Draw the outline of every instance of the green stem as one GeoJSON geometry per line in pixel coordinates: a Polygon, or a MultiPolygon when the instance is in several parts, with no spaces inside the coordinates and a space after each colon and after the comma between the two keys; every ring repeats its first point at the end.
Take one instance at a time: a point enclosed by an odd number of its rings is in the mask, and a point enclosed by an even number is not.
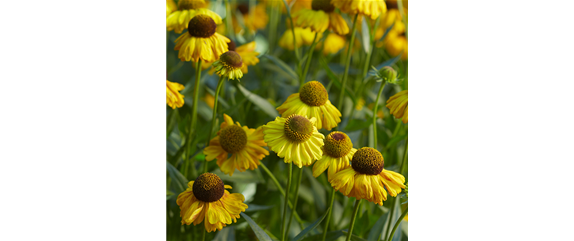
{"type": "Polygon", "coordinates": [[[296,41],[296,37],[294,29],[294,24],[293,19],[290,12],[290,9],[286,1],[284,0],[283,1],[283,2],[285,6],[289,20],[290,20],[291,29],[293,37],[294,50],[297,60],[297,69],[299,70],[301,62],[301,59],[298,50],[297,42],[296,41]]]}
{"type": "Polygon", "coordinates": [[[202,237],[202,241],[205,241],[206,231],[205,227],[204,229],[203,227],[202,237]]]}
{"type": "MultiPolygon", "coordinates": [[[[211,124],[210,123],[210,128],[208,132],[207,142],[205,146],[209,146],[214,125],[217,115],[218,100],[220,91],[222,88],[224,82],[224,78],[225,77],[221,76],[215,93],[213,110],[211,124]]],[[[207,174],[208,168],[208,163],[206,159],[204,166],[204,170],[202,171],[207,174]]]]}
{"type": "Polygon", "coordinates": [[[303,72],[300,78],[300,89],[301,89],[306,79],[306,78],[310,64],[311,63],[314,50],[315,47],[317,43],[316,39],[317,41],[318,32],[316,32],[311,46],[309,49],[308,56],[307,58],[305,67],[303,72]]]}
{"type": "Polygon", "coordinates": [[[359,199],[355,201],[354,210],[353,212],[351,221],[347,236],[346,241],[349,241],[351,238],[357,213],[362,199],[359,199]]]}
{"type": "Polygon", "coordinates": [[[406,19],[406,17],[404,13],[404,9],[402,0],[398,0],[397,2],[398,4],[398,8],[402,16],[402,19],[405,24],[405,38],[408,39],[408,25],[406,19]]]}
{"type": "Polygon", "coordinates": [[[190,151],[192,135],[195,133],[195,127],[197,119],[198,94],[199,85],[201,76],[201,64],[202,60],[200,58],[196,64],[196,74],[195,85],[193,95],[192,114],[188,137],[186,141],[186,146],[185,151],[186,149],[185,161],[189,160],[189,158],[191,150],[190,151]]]}
{"type": "Polygon", "coordinates": [[[333,187],[331,193],[331,194],[329,207],[325,225],[321,241],[325,241],[326,235],[327,234],[330,221],[333,207],[336,191],[333,187]]]}
{"type": "Polygon", "coordinates": [[[296,209],[298,201],[298,193],[301,180],[303,173],[303,168],[300,168],[300,170],[298,180],[295,187],[295,198],[293,206],[291,209],[292,211],[290,214],[287,224],[286,234],[287,233],[288,233],[290,229],[292,219],[296,209]]]}
{"type": "Polygon", "coordinates": [[[224,0],[226,11],[226,15],[225,19],[226,23],[226,32],[227,36],[231,38],[234,42],[235,41],[233,25],[232,24],[232,19],[231,10],[229,2],[229,0],[224,0]]]}
{"type": "Polygon", "coordinates": [[[402,162],[399,170],[400,170],[400,174],[404,176],[405,175],[404,171],[405,172],[404,168],[406,167],[405,163],[406,163],[408,152],[408,136],[407,136],[405,144],[405,148],[402,162]]]}
{"type": "Polygon", "coordinates": [[[392,204],[389,216],[389,220],[387,224],[387,227],[384,234],[383,238],[387,237],[387,233],[388,234],[391,227],[392,219],[395,208],[396,205],[399,198],[398,196],[394,198],[393,206],[392,204]]]}
{"type": "Polygon", "coordinates": [[[344,74],[343,75],[341,89],[339,97],[338,105],[337,106],[338,110],[342,112],[342,108],[345,92],[347,77],[350,64],[351,57],[351,53],[353,46],[355,38],[356,30],[356,26],[357,18],[359,14],[357,13],[354,18],[351,33],[351,39],[349,43],[349,47],[347,51],[345,66],[344,74]]]}
{"type": "Polygon", "coordinates": [[[386,82],[384,79],[383,82],[380,87],[375,103],[373,110],[373,132],[374,144],[373,148],[377,149],[377,116],[379,100],[383,90],[386,84],[386,82]]]}
{"type": "Polygon", "coordinates": [[[271,7],[271,12],[269,28],[270,27],[268,34],[269,32],[269,53],[271,54],[274,52],[276,43],[277,27],[280,15],[279,13],[279,9],[280,5],[274,3],[271,7]]]}
{"type": "MultiPolygon", "coordinates": [[[[270,177],[282,195],[284,196],[286,195],[285,192],[278,181],[268,168],[262,163],[260,165],[263,169],[270,177]]],[[[298,223],[299,223],[301,228],[303,229],[303,222],[300,218],[298,214],[294,211],[295,218],[298,223]]],[[[288,204],[291,209],[293,209],[293,206],[290,200],[288,204]]]]}
{"type": "Polygon", "coordinates": [[[401,222],[408,212],[408,206],[399,218],[395,224],[389,237],[387,240],[387,241],[391,241],[393,237],[396,230],[401,222]]]}
{"type": "Polygon", "coordinates": [[[292,175],[292,163],[289,163],[288,166],[289,166],[288,171],[288,180],[286,189],[284,206],[283,215],[281,226],[281,241],[284,241],[285,235],[285,224],[287,213],[289,198],[290,187],[291,183],[292,175]]]}

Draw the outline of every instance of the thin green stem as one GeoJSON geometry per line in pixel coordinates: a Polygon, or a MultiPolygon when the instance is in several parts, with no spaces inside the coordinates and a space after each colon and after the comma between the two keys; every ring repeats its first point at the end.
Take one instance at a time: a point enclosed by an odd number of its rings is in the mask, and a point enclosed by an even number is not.
{"type": "Polygon", "coordinates": [[[402,16],[402,19],[405,25],[405,38],[408,39],[408,25],[406,20],[406,16],[404,12],[404,9],[402,0],[398,0],[397,2],[398,8],[402,16]]]}
{"type": "MultiPolygon", "coordinates": [[[[278,181],[268,168],[262,163],[260,165],[263,169],[270,177],[282,195],[284,196],[286,195],[285,192],[278,181]]],[[[303,222],[300,218],[298,214],[294,211],[295,218],[300,225],[303,230],[303,222]]],[[[293,209],[293,206],[290,200],[288,204],[291,209],[293,209]]]]}
{"type": "Polygon", "coordinates": [[[309,49],[308,56],[307,58],[305,67],[303,72],[300,78],[300,90],[305,82],[309,67],[312,60],[313,52],[314,54],[314,49],[317,43],[318,32],[316,32],[311,46],[309,49]]]}
{"type": "Polygon", "coordinates": [[[394,198],[394,201],[391,207],[389,216],[389,220],[387,224],[387,227],[384,234],[383,239],[388,236],[386,235],[388,234],[391,227],[392,219],[394,213],[395,207],[399,198],[398,196],[394,198]]]}
{"type": "Polygon", "coordinates": [[[357,213],[359,209],[360,205],[362,199],[359,199],[355,201],[354,210],[352,215],[352,219],[351,220],[350,225],[347,236],[346,241],[349,241],[351,238],[357,213]]]}
{"type": "Polygon", "coordinates": [[[195,127],[197,119],[198,94],[199,86],[201,75],[201,64],[202,60],[200,58],[196,64],[196,74],[195,85],[193,95],[192,114],[188,137],[186,141],[186,146],[185,150],[186,150],[185,160],[187,161],[189,158],[191,150],[191,141],[192,137],[195,132],[195,127]]]}
{"type": "Polygon", "coordinates": [[[286,234],[287,233],[288,233],[290,229],[292,219],[294,214],[297,207],[298,199],[298,193],[301,180],[303,173],[303,168],[300,168],[300,170],[298,180],[295,187],[295,198],[293,206],[291,209],[292,211],[290,214],[287,224],[286,234]]]}
{"type": "MultiPolygon", "coordinates": [[[[220,91],[222,88],[224,81],[224,77],[222,76],[221,75],[218,85],[216,89],[214,100],[214,104],[212,114],[212,118],[209,131],[208,130],[208,135],[205,147],[209,146],[214,125],[216,121],[218,104],[218,100],[220,91]]],[[[207,173],[208,169],[208,164],[207,159],[204,164],[204,168],[202,172],[207,173]]]]}
{"type": "Polygon", "coordinates": [[[298,46],[296,41],[296,37],[294,29],[295,28],[294,25],[293,19],[290,12],[290,9],[286,1],[284,0],[283,1],[283,2],[287,11],[287,14],[290,21],[291,29],[293,37],[294,50],[297,60],[297,69],[299,70],[301,62],[301,59],[298,50],[298,46]]]}
{"type": "Polygon", "coordinates": [[[333,207],[336,191],[333,187],[331,193],[331,194],[329,207],[325,225],[321,241],[325,241],[326,235],[327,234],[330,221],[333,207]]]}
{"type": "Polygon", "coordinates": [[[232,21],[231,8],[229,2],[229,0],[224,0],[226,11],[226,15],[225,19],[226,23],[226,33],[228,37],[235,41],[233,25],[232,26],[232,21]]]}
{"type": "Polygon", "coordinates": [[[351,56],[351,54],[354,42],[356,33],[357,19],[359,14],[357,13],[354,18],[353,20],[353,24],[351,32],[351,38],[347,52],[345,65],[345,69],[343,75],[340,93],[337,107],[339,111],[342,111],[342,108],[345,92],[347,77],[350,64],[351,56]]]}
{"type": "Polygon", "coordinates": [[[206,231],[205,227],[203,228],[202,237],[202,241],[205,241],[206,231]]]}
{"type": "Polygon", "coordinates": [[[403,156],[403,161],[402,159],[401,165],[399,171],[400,169],[400,174],[404,176],[405,174],[405,167],[408,165],[405,165],[407,159],[408,151],[408,136],[407,136],[405,144],[405,148],[403,156]]]}
{"type": "Polygon", "coordinates": [[[383,84],[382,82],[377,96],[373,110],[373,132],[374,144],[373,148],[377,149],[377,116],[379,100],[382,94],[382,92],[386,84],[386,82],[387,81],[383,80],[383,84]]]}
{"type": "Polygon", "coordinates": [[[387,240],[387,241],[391,241],[393,237],[396,230],[401,222],[408,212],[408,206],[399,218],[395,224],[389,237],[387,240]]]}
{"type": "Polygon", "coordinates": [[[270,27],[268,34],[269,32],[269,51],[271,55],[274,52],[276,43],[277,28],[280,15],[279,13],[279,9],[280,5],[278,4],[273,4],[271,7],[271,12],[269,28],[270,27]]]}
{"type": "Polygon", "coordinates": [[[292,163],[289,163],[288,166],[288,180],[286,190],[284,206],[283,215],[281,226],[281,241],[284,241],[285,235],[285,223],[287,215],[288,204],[289,200],[289,195],[291,182],[292,176],[292,163]]]}

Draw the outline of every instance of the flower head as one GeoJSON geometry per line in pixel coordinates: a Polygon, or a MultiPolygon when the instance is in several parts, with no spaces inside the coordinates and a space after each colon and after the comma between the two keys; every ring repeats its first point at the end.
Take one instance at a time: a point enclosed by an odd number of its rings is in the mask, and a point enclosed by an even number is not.
{"type": "Polygon", "coordinates": [[[306,28],[311,28],[312,31],[321,33],[328,29],[329,29],[335,33],[342,35],[347,34],[349,31],[347,24],[340,14],[334,12],[335,7],[331,4],[330,0],[312,0],[312,9],[303,9],[293,14],[294,22],[296,26],[306,28]]]}
{"type": "Polygon", "coordinates": [[[235,170],[243,172],[248,169],[253,170],[257,168],[261,161],[269,152],[263,147],[267,145],[263,140],[263,132],[261,128],[255,129],[248,128],[247,126],[241,126],[239,122],[233,123],[233,119],[224,113],[224,121],[221,125],[217,135],[210,141],[209,146],[204,149],[207,162],[217,158],[217,164],[223,173],[228,174],[232,176],[235,170]]]}
{"type": "Polygon", "coordinates": [[[314,164],[313,169],[313,176],[318,177],[322,173],[328,168],[328,179],[331,180],[334,175],[339,171],[349,166],[349,163],[357,149],[353,148],[353,144],[350,139],[345,133],[337,131],[333,131],[327,136],[324,141],[324,146],[322,147],[323,153],[323,157],[314,164]]]}
{"type": "MultiPolygon", "coordinates": [[[[401,54],[401,59],[405,60],[408,59],[408,42],[405,36],[406,27],[402,20],[402,16],[399,10],[393,7],[389,7],[388,13],[381,17],[381,24],[377,29],[375,33],[375,39],[380,39],[380,40],[376,42],[376,47],[385,47],[391,56],[396,56],[401,54]],[[386,31],[389,28],[391,28],[384,39],[381,39],[386,31]]],[[[404,13],[406,18],[407,9],[404,9],[403,13],[404,13]]]]}
{"type": "Polygon", "coordinates": [[[317,50],[323,49],[323,55],[334,54],[335,54],[345,47],[346,40],[345,37],[333,33],[329,33],[324,41],[317,44],[316,49],[317,50]],[[324,47],[322,46],[324,43],[324,47]]]}
{"type": "Polygon", "coordinates": [[[276,108],[283,117],[289,116],[295,114],[306,116],[311,118],[314,117],[318,120],[316,124],[317,129],[325,128],[325,129],[330,130],[337,125],[341,121],[340,117],[342,116],[338,109],[333,106],[329,100],[327,91],[321,83],[317,81],[310,81],[303,85],[299,93],[291,94],[281,106],[276,108]]]}
{"type": "Polygon", "coordinates": [[[387,104],[386,107],[389,108],[391,114],[395,116],[396,119],[402,118],[402,122],[405,124],[408,123],[408,90],[404,90],[392,96],[387,100],[387,104]]]}
{"type": "Polygon", "coordinates": [[[182,219],[181,223],[189,225],[192,223],[196,225],[204,221],[206,230],[209,232],[220,230],[227,225],[235,222],[237,218],[240,218],[240,213],[245,211],[249,207],[243,203],[244,199],[243,195],[238,193],[230,194],[226,189],[231,189],[232,187],[228,185],[224,185],[223,181],[216,175],[211,173],[204,173],[198,177],[195,181],[190,181],[186,190],[178,195],[176,203],[180,208],[180,216],[182,219]]]}
{"type": "MultiPolygon", "coordinates": [[[[256,31],[260,29],[264,29],[268,22],[269,18],[267,14],[267,10],[265,4],[261,3],[256,5],[251,13],[248,4],[242,3],[244,4],[239,4],[237,8],[241,14],[241,19],[243,23],[246,28],[252,31],[256,31]]],[[[237,33],[241,31],[239,24],[235,25],[234,23],[235,31],[237,33]]],[[[234,21],[235,24],[238,21],[234,21]]]]}
{"type": "MultiPolygon", "coordinates": [[[[259,53],[255,51],[256,45],[256,41],[251,41],[253,42],[250,42],[233,49],[232,50],[230,46],[230,50],[236,51],[241,57],[243,61],[243,66],[241,70],[244,74],[248,73],[248,69],[247,66],[252,66],[256,65],[260,61],[257,56],[259,55],[259,53]]],[[[235,45],[234,42],[233,45],[235,45]]]]}
{"type": "Polygon", "coordinates": [[[168,17],[172,12],[177,10],[177,6],[173,0],[166,0],[166,13],[167,13],[166,17],[168,17]]]}
{"type": "Polygon", "coordinates": [[[197,15],[202,14],[210,16],[214,20],[216,24],[221,24],[222,20],[220,16],[214,12],[206,8],[208,4],[205,0],[180,0],[178,3],[177,8],[172,10],[168,16],[166,20],[166,26],[168,31],[172,31],[172,30],[176,33],[181,33],[184,29],[188,28],[189,21],[197,15]]]}
{"type": "Polygon", "coordinates": [[[220,55],[228,51],[227,43],[231,40],[216,32],[216,22],[208,15],[201,14],[195,16],[189,21],[188,28],[188,32],[183,34],[176,39],[176,43],[175,50],[179,50],[178,57],[183,61],[192,61],[196,62],[201,59],[207,62],[213,62],[218,59],[220,55]]]}
{"type": "Polygon", "coordinates": [[[356,13],[362,14],[368,16],[373,20],[379,17],[379,15],[386,13],[387,7],[384,1],[380,0],[332,0],[331,2],[335,7],[339,8],[343,12],[350,14],[358,14],[356,13]]]}
{"type": "Polygon", "coordinates": [[[230,79],[239,79],[243,76],[242,69],[244,65],[241,56],[237,52],[233,51],[228,51],[221,55],[219,60],[213,63],[214,68],[216,73],[220,76],[226,77],[230,79]]]}
{"type": "Polygon", "coordinates": [[[365,199],[380,205],[387,199],[387,192],[392,196],[398,195],[406,186],[404,185],[405,179],[401,174],[384,169],[384,160],[382,154],[375,149],[368,147],[364,147],[357,150],[354,154],[351,161],[351,166],[345,168],[335,174],[329,181],[334,189],[339,191],[349,197],[354,197],[358,199],[365,199]]]}
{"type": "Polygon", "coordinates": [[[315,160],[320,159],[323,153],[321,149],[323,142],[324,135],[318,132],[315,126],[316,118],[309,119],[305,116],[293,114],[286,118],[278,117],[274,120],[263,126],[264,141],[268,144],[271,149],[276,152],[278,156],[284,158],[284,163],[290,163],[292,162],[300,168],[304,165],[307,166],[311,165],[315,160]]]}
{"type": "MultiPolygon", "coordinates": [[[[311,45],[316,34],[309,28],[294,27],[294,29],[297,46],[298,48],[304,45],[311,45]]],[[[294,50],[295,45],[293,41],[293,32],[291,29],[287,29],[282,36],[279,41],[278,45],[283,48],[290,50],[294,50]]],[[[317,38],[321,38],[322,34],[318,34],[317,38]]]]}
{"type": "Polygon", "coordinates": [[[180,84],[175,82],[171,82],[167,80],[166,81],[167,88],[166,89],[167,99],[166,101],[168,105],[174,109],[177,107],[179,108],[183,106],[184,102],[184,96],[178,92],[184,89],[184,86],[180,84]]]}

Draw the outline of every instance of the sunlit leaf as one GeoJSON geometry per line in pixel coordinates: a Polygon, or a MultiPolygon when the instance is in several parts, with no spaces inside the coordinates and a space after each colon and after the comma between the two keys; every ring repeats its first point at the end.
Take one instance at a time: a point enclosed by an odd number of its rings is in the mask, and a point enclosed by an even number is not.
{"type": "Polygon", "coordinates": [[[266,54],[261,57],[269,58],[267,59],[271,60],[277,66],[287,73],[288,73],[291,78],[294,79],[298,79],[298,75],[297,74],[291,67],[281,60],[271,55],[266,54]]]}
{"type": "Polygon", "coordinates": [[[247,98],[254,104],[260,108],[266,113],[270,116],[273,117],[279,116],[279,114],[275,108],[266,100],[258,95],[255,94],[246,89],[241,85],[237,85],[239,89],[244,95],[247,98]]]}
{"type": "Polygon", "coordinates": [[[241,215],[248,223],[254,232],[257,237],[260,241],[272,241],[272,240],[263,229],[252,220],[249,216],[244,213],[241,213],[241,215]]]}
{"type": "Polygon", "coordinates": [[[304,229],[304,230],[291,240],[292,241],[297,241],[301,240],[304,236],[318,226],[328,214],[328,210],[326,210],[326,212],[319,218],[314,222],[304,229]]]}
{"type": "Polygon", "coordinates": [[[185,176],[184,176],[172,165],[168,162],[166,162],[167,168],[167,170],[169,174],[172,179],[171,184],[174,189],[175,193],[179,194],[187,189],[187,185],[188,181],[185,176]]]}

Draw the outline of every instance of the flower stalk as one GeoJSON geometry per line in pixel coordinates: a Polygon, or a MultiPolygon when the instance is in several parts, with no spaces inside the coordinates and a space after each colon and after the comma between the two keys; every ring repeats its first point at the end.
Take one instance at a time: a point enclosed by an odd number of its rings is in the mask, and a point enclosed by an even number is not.
{"type": "Polygon", "coordinates": [[[328,230],[332,213],[333,206],[336,192],[337,191],[333,188],[332,187],[330,201],[328,212],[326,219],[326,221],[321,241],[325,241],[325,240],[328,230]]]}
{"type": "Polygon", "coordinates": [[[288,166],[288,180],[286,188],[284,205],[283,216],[281,226],[281,241],[284,241],[285,239],[285,224],[287,213],[289,198],[289,194],[292,176],[292,161],[288,166]]]}
{"type": "Polygon", "coordinates": [[[386,80],[382,80],[384,81],[382,82],[376,99],[375,104],[373,108],[373,141],[374,145],[373,148],[377,149],[377,118],[378,118],[377,114],[378,110],[379,100],[382,94],[382,92],[387,82],[386,80]]]}
{"type": "Polygon", "coordinates": [[[191,141],[192,137],[195,132],[195,127],[197,119],[198,94],[199,85],[201,76],[201,64],[202,60],[200,59],[199,59],[196,64],[196,76],[194,90],[193,95],[192,114],[188,137],[186,141],[186,143],[187,143],[185,148],[186,152],[185,158],[186,162],[189,159],[191,150],[191,141]]]}
{"type": "Polygon", "coordinates": [[[357,13],[354,18],[353,20],[353,24],[351,32],[351,40],[350,40],[347,52],[345,63],[345,68],[343,76],[342,81],[338,104],[337,107],[340,111],[342,108],[345,92],[347,78],[350,65],[351,55],[354,42],[356,34],[356,28],[357,24],[356,24],[359,13],[357,13]]]}
{"type": "MultiPolygon", "coordinates": [[[[215,93],[213,111],[212,118],[209,131],[208,130],[208,135],[207,142],[205,146],[208,147],[211,139],[211,136],[213,129],[214,124],[216,120],[217,115],[217,111],[219,94],[224,82],[224,78],[222,75],[219,80],[217,88],[215,93]]],[[[202,172],[207,173],[208,169],[208,163],[206,159],[204,166],[204,170],[202,172]]]]}
{"type": "Polygon", "coordinates": [[[303,72],[300,78],[300,90],[303,86],[303,85],[305,82],[309,67],[310,67],[310,63],[311,63],[314,50],[315,47],[317,43],[318,32],[316,32],[311,46],[309,49],[308,56],[307,58],[305,67],[303,72]]]}
{"type": "Polygon", "coordinates": [[[362,199],[357,199],[355,202],[354,209],[351,220],[350,225],[347,236],[346,241],[350,241],[352,234],[357,213],[360,206],[361,200],[362,199]]]}
{"type": "Polygon", "coordinates": [[[295,187],[295,199],[293,205],[294,206],[290,209],[292,210],[289,217],[287,224],[286,233],[287,234],[290,229],[292,219],[296,209],[298,201],[298,193],[301,180],[303,173],[303,168],[298,169],[300,170],[298,180],[295,187]]]}

